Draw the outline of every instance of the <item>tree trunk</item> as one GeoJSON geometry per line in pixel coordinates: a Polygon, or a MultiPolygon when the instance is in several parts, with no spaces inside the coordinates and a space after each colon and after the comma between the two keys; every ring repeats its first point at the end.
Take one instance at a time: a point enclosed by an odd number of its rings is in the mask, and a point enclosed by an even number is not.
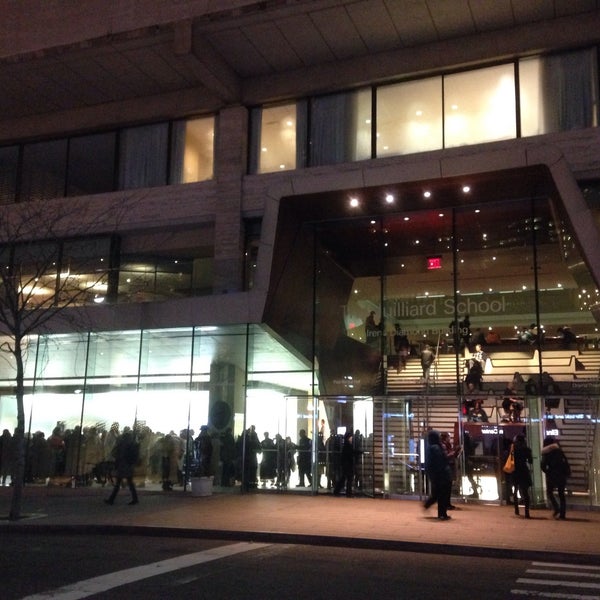
{"type": "Polygon", "coordinates": [[[17,413],[17,425],[14,435],[13,441],[15,450],[14,463],[14,469],[11,478],[12,486],[13,490],[9,515],[9,520],[13,521],[19,519],[21,515],[25,468],[25,452],[24,435],[25,427],[24,404],[24,373],[22,347],[22,339],[16,338],[13,352],[16,362],[16,391],[17,413]]]}

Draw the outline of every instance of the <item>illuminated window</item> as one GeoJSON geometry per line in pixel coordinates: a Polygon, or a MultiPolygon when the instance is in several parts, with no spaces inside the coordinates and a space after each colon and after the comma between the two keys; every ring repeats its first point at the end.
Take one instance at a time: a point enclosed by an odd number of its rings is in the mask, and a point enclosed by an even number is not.
{"type": "Polygon", "coordinates": [[[377,157],[414,153],[442,148],[442,95],[441,78],[437,77],[423,80],[409,82],[377,88],[377,157]]]}
{"type": "Polygon", "coordinates": [[[175,122],[173,126],[170,183],[174,184],[181,183],[192,183],[207,180],[213,178],[214,160],[214,117],[207,117],[175,122]]]}
{"type": "Polygon", "coordinates": [[[253,172],[264,173],[295,169],[297,165],[296,154],[297,116],[297,103],[288,104],[258,109],[253,113],[253,125],[256,132],[254,138],[254,149],[255,155],[253,172]]]}
{"type": "Polygon", "coordinates": [[[516,114],[514,66],[510,64],[495,67],[455,74],[444,77],[444,129],[445,147],[451,147],[516,138],[516,114]]]}

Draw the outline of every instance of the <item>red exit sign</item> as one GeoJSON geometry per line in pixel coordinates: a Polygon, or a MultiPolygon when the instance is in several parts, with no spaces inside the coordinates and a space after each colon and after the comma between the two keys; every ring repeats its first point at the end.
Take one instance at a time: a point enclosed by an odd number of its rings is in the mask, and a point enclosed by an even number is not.
{"type": "Polygon", "coordinates": [[[434,257],[428,257],[427,260],[427,269],[429,270],[438,269],[442,268],[442,260],[440,256],[436,256],[434,257]]]}

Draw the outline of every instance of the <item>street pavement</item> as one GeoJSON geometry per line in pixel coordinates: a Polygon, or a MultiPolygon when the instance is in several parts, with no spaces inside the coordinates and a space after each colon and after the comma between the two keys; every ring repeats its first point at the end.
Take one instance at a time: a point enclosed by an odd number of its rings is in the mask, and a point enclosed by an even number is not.
{"type": "Polygon", "coordinates": [[[571,561],[600,565],[600,511],[569,505],[565,522],[554,520],[551,511],[546,508],[531,510],[531,520],[515,516],[512,507],[474,502],[457,504],[450,521],[438,521],[435,506],[426,511],[419,500],[411,500],[334,497],[328,494],[253,492],[242,494],[239,489],[220,491],[217,487],[212,495],[197,497],[180,489],[167,492],[139,489],[140,504],[130,506],[128,489],[121,490],[113,506],[103,503],[109,491],[100,487],[80,488],[27,486],[24,491],[22,518],[17,521],[7,521],[12,490],[8,487],[0,488],[0,532],[40,532],[174,536],[274,543],[289,543],[381,549],[532,560],[571,561]]]}

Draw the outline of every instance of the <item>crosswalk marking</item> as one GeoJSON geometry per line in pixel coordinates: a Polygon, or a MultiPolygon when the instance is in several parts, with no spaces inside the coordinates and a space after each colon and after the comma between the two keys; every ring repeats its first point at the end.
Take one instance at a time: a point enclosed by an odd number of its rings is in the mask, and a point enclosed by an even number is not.
{"type": "Polygon", "coordinates": [[[516,583],[533,584],[551,586],[555,587],[559,586],[576,587],[590,589],[596,589],[600,590],[600,583],[594,583],[578,582],[566,580],[550,580],[544,579],[522,578],[518,578],[516,583]]]}
{"type": "Polygon", "coordinates": [[[157,562],[103,575],[78,582],[52,590],[28,596],[21,600],[76,600],[107,591],[114,588],[173,571],[231,556],[240,553],[265,547],[270,544],[243,542],[218,547],[157,562]]]}
{"type": "Polygon", "coordinates": [[[527,572],[528,573],[539,575],[547,574],[548,575],[553,575],[562,574],[564,575],[575,574],[579,577],[600,579],[600,573],[570,572],[561,571],[557,570],[545,569],[528,569],[527,572]]]}
{"type": "Polygon", "coordinates": [[[518,596],[524,596],[536,598],[547,598],[557,600],[599,600],[599,595],[588,595],[564,593],[542,592],[531,590],[512,590],[510,594],[518,596]]]}
{"type": "Polygon", "coordinates": [[[526,576],[518,578],[515,583],[521,587],[511,590],[511,596],[516,597],[544,598],[556,600],[600,600],[600,584],[589,580],[592,579],[600,579],[600,567],[575,564],[540,562],[532,562],[530,567],[526,571],[526,576]],[[595,592],[597,589],[599,593],[592,595],[584,592],[595,592]],[[535,576],[549,576],[543,579],[535,576]],[[580,589],[582,593],[577,593],[580,589]]]}

